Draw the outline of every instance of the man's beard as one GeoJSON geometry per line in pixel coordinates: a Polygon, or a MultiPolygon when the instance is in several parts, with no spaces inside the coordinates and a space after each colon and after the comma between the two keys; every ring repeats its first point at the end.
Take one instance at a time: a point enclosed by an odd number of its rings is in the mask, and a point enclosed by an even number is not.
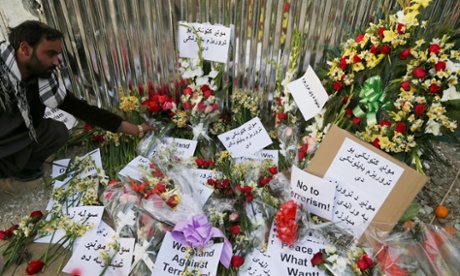
{"type": "Polygon", "coordinates": [[[44,66],[36,56],[35,52],[34,52],[26,66],[31,75],[34,76],[41,78],[50,78],[56,67],[55,65],[48,67],[44,66]]]}

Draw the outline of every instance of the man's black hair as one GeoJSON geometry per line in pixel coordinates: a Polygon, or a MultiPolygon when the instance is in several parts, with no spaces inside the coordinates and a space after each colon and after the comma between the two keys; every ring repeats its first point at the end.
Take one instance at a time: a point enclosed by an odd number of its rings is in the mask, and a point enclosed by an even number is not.
{"type": "Polygon", "coordinates": [[[28,20],[13,28],[9,28],[9,33],[8,40],[15,50],[18,50],[21,42],[25,41],[34,48],[44,38],[48,40],[53,40],[60,39],[64,36],[62,32],[47,25],[39,21],[33,20],[28,20]]]}

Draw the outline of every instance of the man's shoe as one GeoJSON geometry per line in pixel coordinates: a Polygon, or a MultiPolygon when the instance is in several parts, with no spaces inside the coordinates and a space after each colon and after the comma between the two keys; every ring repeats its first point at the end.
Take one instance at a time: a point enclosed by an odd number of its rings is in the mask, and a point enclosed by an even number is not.
{"type": "Polygon", "coordinates": [[[44,173],[43,174],[43,170],[40,166],[40,168],[34,169],[24,169],[16,174],[14,175],[14,179],[21,182],[26,182],[38,179],[39,178],[43,177],[44,173]]]}

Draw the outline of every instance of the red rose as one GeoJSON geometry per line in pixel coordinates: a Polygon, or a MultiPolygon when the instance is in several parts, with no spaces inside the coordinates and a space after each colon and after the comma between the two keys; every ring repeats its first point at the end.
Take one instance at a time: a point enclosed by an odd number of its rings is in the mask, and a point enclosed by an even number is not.
{"type": "Polygon", "coordinates": [[[320,251],[315,254],[311,260],[312,267],[313,266],[318,266],[322,264],[324,262],[322,252],[320,251]]]}
{"type": "Polygon", "coordinates": [[[385,126],[389,127],[390,125],[391,127],[391,122],[387,120],[383,120],[380,122],[380,126],[384,127],[385,126]]]}
{"type": "Polygon", "coordinates": [[[353,111],[351,107],[348,107],[346,110],[346,114],[347,116],[351,116],[353,113],[353,111]]]}
{"type": "Polygon", "coordinates": [[[359,260],[358,260],[356,264],[357,264],[358,268],[363,271],[369,268],[369,266],[365,260],[361,259],[359,260]]]}
{"type": "Polygon", "coordinates": [[[435,94],[439,92],[440,91],[440,87],[435,84],[431,84],[430,88],[429,89],[429,93],[435,94]]]}
{"type": "Polygon", "coordinates": [[[436,63],[435,66],[435,70],[438,71],[442,71],[446,69],[446,62],[442,61],[440,61],[436,63]]]}
{"type": "Polygon", "coordinates": [[[150,101],[149,104],[149,110],[151,113],[155,113],[159,112],[161,108],[157,102],[155,101],[150,101]]]}
{"type": "Polygon", "coordinates": [[[269,168],[269,172],[274,175],[275,174],[279,173],[278,172],[278,170],[276,166],[273,166],[269,168]]]}
{"type": "Polygon", "coordinates": [[[192,109],[192,105],[191,102],[188,101],[184,103],[183,106],[185,110],[189,110],[192,109]]]}
{"type": "Polygon", "coordinates": [[[199,102],[197,105],[198,110],[203,111],[206,109],[206,105],[202,102],[199,102]]]}
{"type": "Polygon", "coordinates": [[[203,166],[204,162],[204,160],[203,159],[198,157],[196,160],[196,165],[200,168],[203,166]]]}
{"type": "Polygon", "coordinates": [[[399,34],[403,34],[404,32],[405,25],[401,23],[400,22],[397,26],[397,31],[399,34]]]}
{"type": "Polygon", "coordinates": [[[253,195],[250,194],[246,196],[246,200],[249,204],[250,203],[253,201],[253,195]]]}
{"type": "Polygon", "coordinates": [[[340,60],[340,66],[342,70],[346,70],[348,66],[347,61],[348,57],[347,56],[345,57],[341,57],[340,60]]]}
{"type": "Polygon", "coordinates": [[[400,59],[404,60],[408,58],[410,55],[411,54],[410,49],[404,49],[399,55],[400,59]]]}
{"type": "Polygon", "coordinates": [[[370,48],[370,53],[374,54],[374,55],[378,53],[380,50],[380,48],[378,46],[374,45],[370,48]]]}
{"type": "Polygon", "coordinates": [[[426,70],[424,68],[418,67],[413,70],[413,75],[417,78],[424,78],[426,75],[426,70]]]}
{"type": "Polygon", "coordinates": [[[440,51],[440,46],[437,44],[431,44],[429,48],[429,52],[431,53],[435,53],[433,54],[438,55],[440,51]]]}
{"type": "Polygon", "coordinates": [[[235,235],[238,235],[240,232],[241,231],[240,226],[236,225],[234,225],[230,227],[230,232],[235,235]]]}
{"type": "Polygon", "coordinates": [[[93,126],[91,124],[87,123],[86,123],[84,127],[85,132],[86,131],[89,131],[93,129],[93,126]]]}
{"type": "Polygon", "coordinates": [[[4,230],[0,230],[0,240],[7,240],[9,237],[8,233],[6,233],[8,232],[4,230]]]}
{"type": "Polygon", "coordinates": [[[386,28],[382,27],[380,28],[378,33],[381,38],[385,37],[384,36],[384,33],[385,29],[386,28]]]}
{"type": "Polygon", "coordinates": [[[148,91],[149,95],[154,94],[155,92],[154,86],[152,81],[149,81],[148,84],[148,91]]]}
{"type": "Polygon", "coordinates": [[[418,116],[423,116],[423,115],[425,108],[425,104],[420,104],[415,107],[415,111],[418,116]]]}
{"type": "Polygon", "coordinates": [[[353,118],[353,122],[355,125],[359,125],[361,123],[361,119],[359,117],[355,117],[353,118]]]}
{"type": "Polygon", "coordinates": [[[342,101],[342,104],[346,104],[348,101],[349,97],[347,96],[345,96],[342,101]]]}
{"type": "Polygon", "coordinates": [[[239,267],[243,265],[245,261],[246,260],[242,257],[237,255],[233,255],[235,256],[232,256],[231,261],[231,266],[234,267],[239,267]]]}
{"type": "Polygon", "coordinates": [[[259,179],[259,183],[261,187],[262,185],[262,187],[268,184],[268,180],[266,178],[262,177],[259,179]]]}
{"type": "Polygon", "coordinates": [[[401,133],[405,133],[406,131],[406,127],[405,123],[399,122],[401,123],[396,123],[395,130],[396,132],[401,133]]]}
{"type": "Polygon", "coordinates": [[[353,58],[353,62],[356,63],[361,62],[361,58],[357,55],[354,55],[353,58]]]}
{"type": "Polygon", "coordinates": [[[359,34],[356,38],[356,42],[360,43],[361,42],[362,42],[364,38],[364,34],[359,34]]]}
{"type": "Polygon", "coordinates": [[[400,83],[400,87],[404,89],[405,91],[409,91],[410,87],[410,83],[408,81],[404,81],[400,83]]]}
{"type": "Polygon", "coordinates": [[[41,211],[37,210],[38,211],[34,211],[30,214],[30,218],[35,218],[36,221],[40,220],[43,216],[43,213],[41,211]]]}
{"type": "Polygon", "coordinates": [[[303,157],[304,159],[306,155],[306,151],[299,151],[298,154],[298,159],[299,161],[303,159],[303,157]]]}
{"type": "Polygon", "coordinates": [[[337,81],[335,82],[334,83],[333,87],[335,91],[340,91],[343,86],[341,82],[337,81]]]}
{"type": "Polygon", "coordinates": [[[203,96],[206,98],[210,98],[208,97],[212,96],[212,91],[211,90],[207,90],[203,92],[203,96]]]}
{"type": "Polygon", "coordinates": [[[278,119],[279,120],[283,120],[287,118],[287,114],[285,113],[277,113],[276,116],[278,119]]]}
{"type": "Polygon", "coordinates": [[[391,51],[391,47],[388,45],[383,45],[381,49],[381,53],[385,55],[389,54],[391,51]]]}
{"type": "Polygon", "coordinates": [[[376,137],[372,143],[373,146],[380,149],[380,145],[379,144],[380,140],[377,138],[376,137]]]}
{"type": "Polygon", "coordinates": [[[211,89],[209,87],[208,85],[204,85],[202,86],[201,87],[201,91],[204,92],[211,89]]]}
{"type": "Polygon", "coordinates": [[[288,12],[290,7],[289,3],[285,3],[283,11],[286,12],[288,12]]]}
{"type": "Polygon", "coordinates": [[[28,265],[26,269],[26,273],[29,275],[33,275],[36,274],[42,270],[45,264],[40,260],[32,260],[28,265]]]}
{"type": "Polygon", "coordinates": [[[361,258],[364,259],[369,266],[372,266],[373,265],[373,261],[372,259],[367,256],[369,255],[365,255],[361,258]]]}
{"type": "Polygon", "coordinates": [[[192,95],[193,94],[193,90],[189,87],[188,87],[184,89],[183,92],[184,94],[188,95],[192,95]]]}

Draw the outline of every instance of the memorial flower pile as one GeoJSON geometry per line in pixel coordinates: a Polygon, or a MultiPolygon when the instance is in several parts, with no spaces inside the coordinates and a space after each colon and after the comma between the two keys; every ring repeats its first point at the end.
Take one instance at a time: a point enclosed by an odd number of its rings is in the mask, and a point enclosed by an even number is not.
{"type": "Polygon", "coordinates": [[[369,23],[369,27],[352,39],[347,40],[342,47],[340,55],[328,62],[329,67],[323,83],[327,91],[333,95],[326,104],[324,114],[317,118],[314,127],[307,128],[306,133],[320,141],[329,124],[333,123],[354,133],[359,137],[402,161],[413,165],[419,172],[423,172],[422,159],[431,157],[433,151],[429,142],[441,136],[453,136],[457,126],[454,113],[460,98],[458,78],[460,63],[457,41],[458,33],[437,27],[435,22],[429,21],[429,1],[415,0],[395,13],[389,14],[387,18],[369,23]]]}

